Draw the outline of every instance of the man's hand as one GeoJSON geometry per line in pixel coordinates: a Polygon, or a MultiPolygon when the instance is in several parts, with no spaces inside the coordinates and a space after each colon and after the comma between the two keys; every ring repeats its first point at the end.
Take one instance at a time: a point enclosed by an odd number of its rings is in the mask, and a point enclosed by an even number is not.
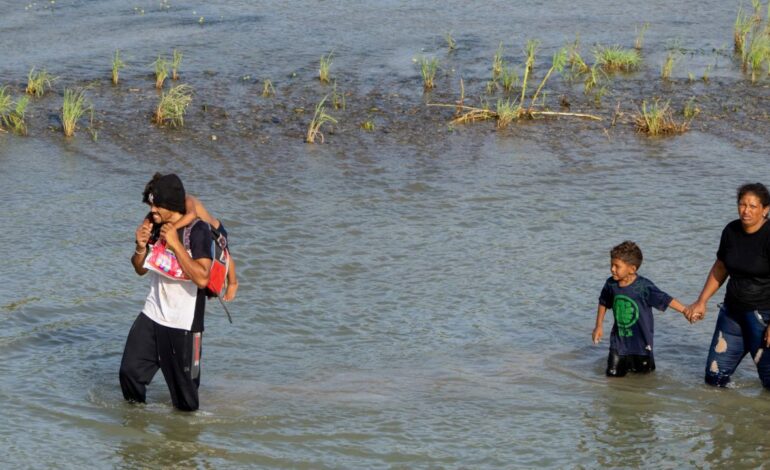
{"type": "Polygon", "coordinates": [[[161,228],[160,235],[161,239],[165,240],[167,248],[171,249],[174,253],[178,253],[180,250],[183,251],[184,247],[179,239],[177,231],[171,223],[164,223],[161,228]]]}
{"type": "Polygon", "coordinates": [[[135,234],[136,244],[136,250],[141,251],[142,249],[146,249],[151,233],[152,227],[152,223],[148,219],[144,219],[143,221],[137,229],[135,234]]]}

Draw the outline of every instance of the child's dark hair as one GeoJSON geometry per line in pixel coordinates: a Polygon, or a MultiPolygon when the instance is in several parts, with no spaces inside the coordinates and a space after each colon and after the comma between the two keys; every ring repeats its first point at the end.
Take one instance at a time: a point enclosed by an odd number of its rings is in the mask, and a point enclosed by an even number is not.
{"type": "Polygon", "coordinates": [[[611,258],[619,259],[626,263],[635,266],[638,270],[641,265],[643,260],[642,252],[637,244],[631,241],[625,241],[620,244],[612,248],[610,254],[611,258]]]}
{"type": "Polygon", "coordinates": [[[158,179],[160,179],[163,175],[159,173],[155,173],[151,180],[147,183],[143,191],[142,196],[142,202],[149,205],[149,197],[150,193],[152,193],[154,185],[158,179]]]}
{"type": "Polygon", "coordinates": [[[739,203],[742,198],[747,194],[752,194],[756,196],[760,201],[763,207],[767,207],[770,203],[770,193],[766,187],[762,183],[756,182],[758,183],[751,183],[745,184],[739,187],[737,191],[737,202],[739,203]]]}

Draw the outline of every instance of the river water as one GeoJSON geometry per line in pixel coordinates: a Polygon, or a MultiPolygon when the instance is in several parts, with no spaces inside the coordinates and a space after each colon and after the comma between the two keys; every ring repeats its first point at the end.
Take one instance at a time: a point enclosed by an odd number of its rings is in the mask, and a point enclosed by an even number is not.
{"type": "Polygon", "coordinates": [[[730,56],[735,5],[730,2],[483,2],[145,2],[58,0],[38,3],[0,2],[0,82],[20,92],[30,67],[46,68],[59,78],[52,93],[30,104],[28,137],[0,133],[1,241],[6,260],[0,292],[0,460],[6,468],[250,468],[439,468],[758,467],[770,456],[765,434],[770,424],[770,395],[762,389],[750,360],[738,370],[733,389],[715,390],[703,385],[702,375],[720,293],[712,299],[708,318],[692,326],[672,310],[656,315],[657,372],[613,380],[603,377],[608,343],[590,344],[598,294],[609,273],[609,248],[625,239],[635,239],[645,253],[641,273],[686,304],[694,300],[713,261],[721,228],[735,217],[734,188],[747,181],[769,181],[765,85],[749,86],[730,56]],[[199,412],[174,412],[161,374],[150,385],[147,405],[131,406],[123,401],[116,375],[125,338],[149,288],[129,266],[134,230],[146,212],[140,192],[155,171],[179,173],[188,189],[228,226],[241,285],[230,326],[219,304],[208,302],[199,412]],[[577,88],[553,81],[558,93],[574,92],[572,110],[602,114],[603,124],[567,119],[523,123],[497,132],[492,122],[450,127],[449,116],[426,102],[454,103],[460,75],[468,79],[468,96],[479,96],[496,47],[503,41],[510,61],[520,63],[525,39],[540,38],[543,52],[534,73],[542,78],[551,52],[580,33],[588,54],[590,44],[634,45],[634,27],[651,23],[645,39],[645,68],[614,81],[604,107],[593,107],[577,88]],[[616,101],[629,112],[652,92],[677,100],[698,94],[704,110],[687,134],[654,140],[635,133],[630,123],[607,127],[616,101]],[[159,129],[148,121],[155,95],[149,63],[175,47],[183,51],[182,78],[197,90],[183,129],[159,129]],[[302,141],[311,107],[329,90],[314,79],[320,56],[334,50],[333,72],[349,101],[321,146],[302,141]],[[98,121],[96,139],[82,127],[73,139],[61,136],[57,112],[64,86],[88,84],[98,121]],[[413,57],[437,56],[443,64],[436,93],[424,95],[413,57]],[[661,60],[672,46],[685,50],[673,84],[657,85],[661,60]],[[110,56],[120,48],[128,65],[118,88],[108,84],[110,56]],[[711,65],[712,84],[684,85],[689,70],[699,76],[711,65]],[[268,101],[259,95],[264,78],[272,79],[278,95],[268,101]],[[451,30],[459,49],[448,54],[442,36],[451,30]],[[358,125],[371,118],[376,129],[368,134],[358,125]]]}

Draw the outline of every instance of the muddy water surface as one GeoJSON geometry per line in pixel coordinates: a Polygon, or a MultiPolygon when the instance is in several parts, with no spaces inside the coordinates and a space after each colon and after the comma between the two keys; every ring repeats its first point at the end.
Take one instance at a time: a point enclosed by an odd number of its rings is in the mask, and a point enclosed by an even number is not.
{"type": "Polygon", "coordinates": [[[615,2],[538,2],[521,7],[505,2],[316,2],[287,5],[283,2],[59,2],[4,5],[0,21],[0,81],[19,91],[32,65],[60,76],[53,92],[31,104],[29,137],[0,134],[1,242],[7,249],[0,300],[1,460],[11,467],[420,468],[717,467],[736,462],[755,468],[770,455],[764,437],[770,403],[748,360],[738,372],[734,389],[719,392],[701,384],[719,293],[706,320],[690,327],[675,311],[656,316],[656,373],[610,381],[603,376],[607,344],[589,344],[599,291],[609,272],[608,248],[625,239],[635,239],[645,252],[643,274],[686,303],[694,300],[713,261],[721,228],[735,216],[733,189],[747,180],[770,181],[767,165],[767,82],[749,86],[730,55],[735,6],[728,2],[654,2],[620,6],[615,2]],[[146,406],[124,404],[116,376],[125,336],[147,293],[147,280],[135,277],[129,263],[134,229],[145,212],[139,195],[153,171],[176,172],[230,230],[241,283],[230,326],[220,307],[211,302],[207,313],[200,411],[188,415],[173,411],[161,375],[151,385],[146,406]],[[580,34],[586,58],[594,44],[634,45],[634,27],[648,21],[642,70],[613,78],[601,107],[560,76],[549,81],[547,102],[554,110],[563,95],[573,110],[601,115],[602,123],[566,119],[524,122],[497,132],[492,122],[450,127],[452,110],[428,107],[429,102],[454,103],[463,77],[469,102],[481,102],[494,50],[502,40],[510,64],[522,64],[521,45],[531,37],[543,41],[534,76],[542,78],[554,49],[580,34]],[[157,129],[148,119],[156,98],[149,63],[176,47],[185,53],[181,81],[195,87],[195,98],[183,129],[157,129]],[[703,110],[687,134],[665,140],[636,135],[630,117],[641,99],[660,95],[678,106],[694,95],[703,110]],[[330,89],[314,80],[319,56],[334,50],[332,72],[348,103],[321,146],[301,142],[312,108],[330,89]],[[96,110],[96,141],[83,126],[73,140],[61,137],[57,112],[64,86],[87,86],[96,110]],[[424,95],[413,57],[438,57],[442,65],[435,91],[424,95]],[[119,47],[129,65],[118,88],[108,84],[110,55],[119,47]],[[660,63],[674,45],[684,51],[671,83],[660,82],[660,63]],[[259,96],[265,77],[276,85],[276,98],[259,96]],[[448,54],[442,35],[451,30],[459,49],[448,54]],[[688,71],[700,77],[710,67],[710,82],[687,83],[688,71]],[[372,119],[375,132],[362,131],[361,122],[372,119]]]}

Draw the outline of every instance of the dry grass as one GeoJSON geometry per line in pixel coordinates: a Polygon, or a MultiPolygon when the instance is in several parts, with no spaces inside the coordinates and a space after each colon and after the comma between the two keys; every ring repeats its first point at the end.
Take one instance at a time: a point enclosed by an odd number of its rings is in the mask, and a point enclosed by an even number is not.
{"type": "Polygon", "coordinates": [[[33,66],[28,75],[28,80],[26,88],[26,93],[38,97],[40,97],[44,95],[46,91],[52,87],[52,83],[57,79],[45,70],[43,70],[36,72],[33,66]]]}

